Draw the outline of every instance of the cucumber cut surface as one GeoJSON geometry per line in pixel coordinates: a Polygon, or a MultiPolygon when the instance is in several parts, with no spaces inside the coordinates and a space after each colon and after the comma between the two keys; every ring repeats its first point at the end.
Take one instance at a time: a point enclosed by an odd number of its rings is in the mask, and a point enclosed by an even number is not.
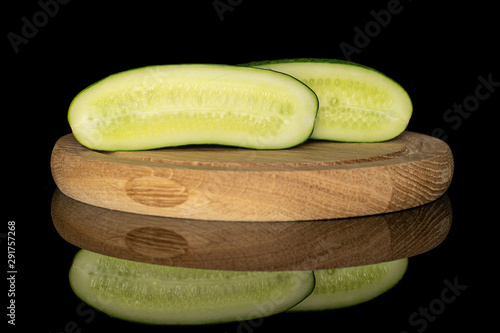
{"type": "Polygon", "coordinates": [[[310,294],[314,287],[314,276],[312,271],[270,272],[251,272],[208,270],[172,267],[142,263],[109,257],[84,250],[80,250],[76,255],[69,274],[70,283],[76,295],[85,302],[111,316],[130,321],[160,325],[186,325],[209,324],[237,321],[263,317],[285,311],[301,301],[310,294]]]}
{"type": "Polygon", "coordinates": [[[304,300],[288,311],[315,311],[342,308],[359,304],[370,300],[384,293],[396,285],[404,275],[406,271],[408,263],[408,258],[393,261],[363,266],[336,269],[318,270],[314,271],[315,279],[315,287],[312,293],[304,300]]]}
{"type": "Polygon", "coordinates": [[[407,93],[398,83],[381,73],[369,67],[345,61],[325,59],[290,59],[286,60],[265,61],[251,63],[243,65],[273,70],[291,75],[302,81],[315,91],[319,99],[320,104],[312,139],[348,142],[377,142],[389,140],[402,133],[406,128],[411,117],[413,109],[410,98],[407,93]]]}
{"type": "Polygon", "coordinates": [[[68,120],[74,135],[81,144],[92,149],[109,151],[122,150],[140,150],[192,144],[217,144],[259,149],[279,149],[292,147],[306,141],[312,132],[318,108],[318,100],[313,91],[300,81],[288,75],[265,70],[247,67],[223,65],[186,64],[143,67],[111,75],[85,89],[76,96],[69,107],[68,120]]]}

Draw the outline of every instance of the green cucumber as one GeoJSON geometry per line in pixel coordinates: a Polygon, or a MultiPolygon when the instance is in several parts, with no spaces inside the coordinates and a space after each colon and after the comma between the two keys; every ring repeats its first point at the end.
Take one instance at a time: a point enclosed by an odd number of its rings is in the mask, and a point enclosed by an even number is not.
{"type": "Polygon", "coordinates": [[[204,64],[151,66],[130,70],[109,76],[85,89],[76,96],[69,107],[68,120],[74,135],[81,144],[92,149],[109,151],[120,150],[140,150],[194,144],[217,144],[259,149],[279,149],[292,147],[306,141],[312,132],[318,108],[318,100],[313,91],[300,81],[288,75],[261,69],[237,66],[204,64]]]}
{"type": "Polygon", "coordinates": [[[80,250],[75,257],[69,276],[71,286],[77,296],[88,304],[111,316],[130,321],[150,324],[189,325],[221,323],[259,318],[285,311],[298,303],[310,294],[314,287],[314,276],[312,271],[266,272],[251,272],[208,270],[172,267],[142,263],[109,257],[84,250],[80,250]]]}
{"type": "Polygon", "coordinates": [[[288,59],[280,60],[255,62],[243,65],[273,70],[294,76],[309,86],[318,96],[320,105],[314,131],[310,137],[314,139],[348,142],[377,142],[389,140],[397,136],[405,130],[409,122],[413,108],[409,95],[398,83],[381,73],[369,67],[345,61],[329,59],[288,59]]]}
{"type": "Polygon", "coordinates": [[[404,275],[406,271],[408,263],[408,258],[388,262],[355,267],[351,267],[336,269],[318,270],[314,271],[315,279],[315,287],[312,293],[304,300],[288,311],[315,311],[341,308],[356,305],[370,300],[384,293],[396,285],[404,275]]]}

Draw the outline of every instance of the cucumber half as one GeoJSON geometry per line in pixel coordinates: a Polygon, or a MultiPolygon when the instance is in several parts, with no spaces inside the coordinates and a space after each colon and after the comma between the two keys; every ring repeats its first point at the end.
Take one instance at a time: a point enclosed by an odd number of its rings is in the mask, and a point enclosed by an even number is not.
{"type": "Polygon", "coordinates": [[[273,70],[294,76],[309,86],[318,96],[320,105],[314,131],[311,136],[312,139],[329,140],[347,142],[377,142],[389,140],[397,136],[405,130],[411,117],[413,108],[409,95],[398,83],[381,73],[369,67],[345,61],[325,59],[288,59],[282,60],[255,62],[243,65],[273,70]]]}
{"type": "Polygon", "coordinates": [[[80,250],[76,255],[69,274],[70,283],[76,295],[90,305],[111,316],[130,321],[152,324],[189,325],[221,323],[259,318],[285,311],[301,301],[310,294],[314,287],[314,276],[312,271],[272,272],[252,272],[224,271],[180,268],[142,263],[109,257],[84,250],[80,250]]]}
{"type": "Polygon", "coordinates": [[[76,96],[69,107],[68,120],[74,135],[81,144],[91,149],[111,151],[118,150],[140,150],[192,144],[217,144],[259,149],[280,149],[295,146],[307,140],[312,132],[318,108],[318,97],[304,84],[291,76],[261,69],[224,65],[185,64],[143,67],[111,75],[85,89],[76,96]]]}
{"type": "Polygon", "coordinates": [[[342,308],[359,304],[370,300],[384,293],[396,285],[404,275],[406,271],[408,263],[408,258],[388,262],[362,266],[336,269],[318,270],[314,271],[315,279],[315,287],[312,293],[304,300],[288,311],[315,311],[342,308]]]}

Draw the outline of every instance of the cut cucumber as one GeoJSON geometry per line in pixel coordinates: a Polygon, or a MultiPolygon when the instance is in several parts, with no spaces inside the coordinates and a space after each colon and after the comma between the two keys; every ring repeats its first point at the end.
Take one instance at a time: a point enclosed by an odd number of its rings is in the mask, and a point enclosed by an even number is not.
{"type": "Polygon", "coordinates": [[[139,150],[193,144],[217,144],[259,149],[278,149],[291,147],[306,141],[312,132],[318,108],[318,100],[314,92],[301,82],[291,76],[266,70],[240,66],[189,64],[144,67],[114,74],[90,86],[78,94],[71,103],[68,113],[68,120],[74,135],[81,144],[89,148],[99,150],[139,150]]]}
{"type": "Polygon", "coordinates": [[[314,290],[305,300],[288,311],[313,311],[342,308],[362,303],[370,300],[384,293],[396,285],[404,275],[406,271],[408,263],[408,258],[388,262],[362,266],[336,269],[320,270],[314,271],[316,283],[314,290]]]}
{"type": "Polygon", "coordinates": [[[315,91],[319,99],[320,105],[314,131],[310,137],[314,139],[350,142],[377,142],[384,141],[394,138],[405,130],[412,114],[412,103],[406,91],[396,82],[379,72],[371,68],[350,62],[326,59],[289,59],[281,60],[256,62],[243,65],[273,70],[291,75],[299,79],[315,91]]]}
{"type": "Polygon", "coordinates": [[[106,256],[80,249],[75,258],[69,274],[70,283],[76,295],[90,305],[111,316],[130,321],[152,324],[169,324],[184,325],[207,324],[246,320],[263,317],[285,311],[295,305],[309,295],[314,287],[314,276],[312,271],[272,272],[251,272],[223,271],[181,268],[135,262],[106,256]]]}

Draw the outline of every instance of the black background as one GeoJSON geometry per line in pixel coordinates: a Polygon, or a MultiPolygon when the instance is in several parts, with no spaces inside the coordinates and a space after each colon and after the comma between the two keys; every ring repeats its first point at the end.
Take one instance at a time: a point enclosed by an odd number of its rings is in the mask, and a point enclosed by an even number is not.
{"type": "MultiPolygon", "coordinates": [[[[478,331],[496,327],[495,313],[498,297],[498,275],[495,271],[497,250],[495,203],[497,196],[496,137],[500,87],[454,122],[446,121],[443,116],[449,108],[473,99],[480,76],[500,83],[497,10],[493,2],[442,2],[401,0],[389,23],[377,30],[372,11],[380,12],[393,1],[348,2],[304,1],[218,1],[232,4],[232,10],[222,13],[223,21],[213,5],[214,1],[66,1],[44,17],[40,3],[33,1],[5,2],[2,9],[4,69],[2,120],[2,162],[5,183],[0,234],[7,234],[7,221],[14,220],[16,224],[16,327],[8,325],[9,332],[33,327],[40,332],[91,332],[134,329],[144,331],[284,332],[306,327],[321,331],[360,332],[368,329],[387,332],[450,332],[470,324],[478,331]],[[303,57],[347,59],[339,45],[345,42],[355,47],[356,27],[363,30],[372,27],[370,40],[350,56],[350,60],[375,68],[396,80],[408,91],[414,106],[414,114],[408,129],[430,135],[437,128],[442,129],[455,157],[455,174],[449,193],[453,205],[454,219],[448,238],[436,249],[411,259],[407,274],[395,288],[373,301],[349,309],[305,314],[281,314],[258,321],[201,327],[151,327],[112,319],[83,305],[70,289],[67,274],[77,248],[61,239],[53,227],[50,215],[50,200],[55,188],[50,172],[50,154],[56,139],[70,132],[66,117],[68,106],[78,92],[101,78],[120,71],[147,65],[178,63],[216,63],[235,64],[258,60],[303,57]],[[436,317],[422,325],[412,326],[408,317],[441,296],[445,279],[468,287],[436,317]],[[37,20],[39,28],[15,48],[7,36],[22,35],[25,21],[37,20]]],[[[2,292],[2,324],[7,322],[8,285],[4,282],[2,292]]],[[[2,267],[7,272],[7,246],[5,238],[1,238],[2,267]]]]}

